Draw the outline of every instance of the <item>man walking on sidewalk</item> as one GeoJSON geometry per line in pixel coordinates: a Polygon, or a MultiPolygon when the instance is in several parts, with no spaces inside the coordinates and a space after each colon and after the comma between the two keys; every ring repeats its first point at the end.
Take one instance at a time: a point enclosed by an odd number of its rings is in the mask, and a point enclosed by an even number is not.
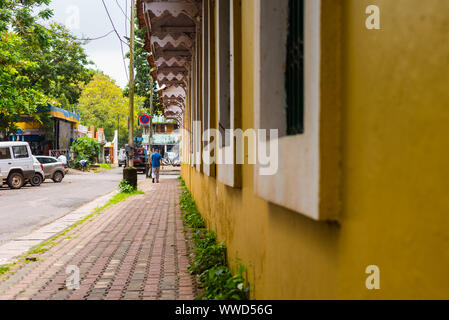
{"type": "Polygon", "coordinates": [[[151,170],[153,183],[155,183],[155,178],[156,180],[156,182],[159,183],[159,179],[160,171],[162,156],[155,150],[153,150],[153,152],[150,158],[151,166],[151,170]]]}

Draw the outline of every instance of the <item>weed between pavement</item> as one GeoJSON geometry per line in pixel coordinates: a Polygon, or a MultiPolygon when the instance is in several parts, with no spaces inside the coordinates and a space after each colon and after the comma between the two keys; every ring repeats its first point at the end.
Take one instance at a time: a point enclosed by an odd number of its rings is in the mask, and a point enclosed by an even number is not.
{"type": "Polygon", "coordinates": [[[200,286],[205,292],[197,299],[202,300],[247,300],[249,297],[249,286],[242,275],[246,273],[246,269],[242,264],[235,275],[233,275],[227,264],[227,259],[226,248],[221,244],[217,244],[216,234],[207,229],[204,221],[198,210],[194,200],[186,187],[185,183],[180,177],[182,194],[180,200],[180,206],[185,225],[191,228],[192,237],[195,246],[192,263],[189,267],[190,273],[198,276],[201,283],[200,286]]]}

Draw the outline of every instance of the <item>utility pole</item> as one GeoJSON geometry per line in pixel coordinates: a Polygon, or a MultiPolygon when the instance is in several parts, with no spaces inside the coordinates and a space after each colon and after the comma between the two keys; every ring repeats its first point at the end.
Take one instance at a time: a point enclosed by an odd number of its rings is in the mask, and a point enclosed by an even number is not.
{"type": "Polygon", "coordinates": [[[129,139],[128,143],[131,148],[129,155],[129,165],[134,168],[134,90],[135,92],[134,83],[134,49],[135,27],[134,15],[135,11],[134,0],[131,0],[131,19],[130,26],[131,24],[130,33],[130,65],[129,72],[130,70],[129,83],[129,117],[128,121],[129,129],[129,139]]]}
{"type": "Polygon", "coordinates": [[[153,118],[154,108],[153,103],[154,85],[153,78],[151,74],[150,75],[150,81],[151,85],[150,96],[150,115],[151,121],[150,119],[149,142],[150,146],[149,147],[151,150],[151,145],[153,133],[153,118]]]}

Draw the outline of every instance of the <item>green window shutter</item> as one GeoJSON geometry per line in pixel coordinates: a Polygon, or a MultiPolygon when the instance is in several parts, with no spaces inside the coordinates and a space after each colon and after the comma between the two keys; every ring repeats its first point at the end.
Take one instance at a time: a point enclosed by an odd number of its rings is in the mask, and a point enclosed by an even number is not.
{"type": "Polygon", "coordinates": [[[287,135],[295,135],[304,133],[304,0],[289,0],[289,22],[287,46],[286,90],[287,100],[287,135]]]}

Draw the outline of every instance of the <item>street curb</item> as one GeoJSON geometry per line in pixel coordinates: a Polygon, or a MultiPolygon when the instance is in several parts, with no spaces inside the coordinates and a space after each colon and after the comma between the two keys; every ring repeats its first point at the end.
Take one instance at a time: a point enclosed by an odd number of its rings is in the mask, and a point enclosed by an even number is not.
{"type": "Polygon", "coordinates": [[[62,232],[76,223],[82,220],[91,214],[95,212],[95,210],[102,207],[107,204],[118,191],[113,191],[90,202],[52,222],[38,229],[33,231],[27,235],[18,238],[7,242],[0,246],[0,266],[14,263],[19,258],[28,251],[62,232]]]}

